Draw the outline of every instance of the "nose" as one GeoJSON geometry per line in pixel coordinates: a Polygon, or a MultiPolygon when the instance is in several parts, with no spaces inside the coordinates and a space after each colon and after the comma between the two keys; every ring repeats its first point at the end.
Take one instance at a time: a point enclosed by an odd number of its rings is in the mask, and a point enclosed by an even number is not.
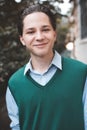
{"type": "Polygon", "coordinates": [[[38,31],[36,34],[36,40],[39,41],[43,40],[44,38],[44,36],[42,32],[38,31]]]}

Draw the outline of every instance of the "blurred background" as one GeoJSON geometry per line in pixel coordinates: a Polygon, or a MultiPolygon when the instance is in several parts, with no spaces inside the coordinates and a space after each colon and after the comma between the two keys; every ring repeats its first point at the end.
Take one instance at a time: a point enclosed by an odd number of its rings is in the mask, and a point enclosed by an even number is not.
{"type": "Polygon", "coordinates": [[[83,62],[87,64],[87,55],[86,57],[87,51],[87,0],[0,0],[0,130],[10,130],[9,125],[10,121],[8,117],[6,107],[5,96],[6,92],[7,84],[9,78],[14,72],[28,61],[29,57],[25,49],[21,44],[19,40],[17,29],[16,24],[17,26],[18,11],[27,4],[29,5],[32,3],[39,3],[50,4],[50,7],[53,11],[56,16],[57,28],[58,33],[57,42],[55,46],[56,50],[62,55],[66,57],[74,58],[75,59],[83,62]]]}

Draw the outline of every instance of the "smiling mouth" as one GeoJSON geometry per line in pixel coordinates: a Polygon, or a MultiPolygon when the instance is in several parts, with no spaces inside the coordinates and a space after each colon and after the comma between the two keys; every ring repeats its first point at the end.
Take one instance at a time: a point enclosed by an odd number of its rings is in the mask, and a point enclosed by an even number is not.
{"type": "Polygon", "coordinates": [[[43,44],[39,44],[33,45],[38,47],[42,47],[48,44],[46,43],[41,43],[43,44]]]}

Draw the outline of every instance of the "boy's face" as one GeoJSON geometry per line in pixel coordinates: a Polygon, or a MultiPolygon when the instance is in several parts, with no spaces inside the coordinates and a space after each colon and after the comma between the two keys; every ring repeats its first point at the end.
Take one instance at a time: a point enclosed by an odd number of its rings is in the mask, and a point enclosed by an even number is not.
{"type": "Polygon", "coordinates": [[[49,18],[45,13],[41,12],[34,12],[36,13],[32,13],[26,16],[23,21],[23,33],[21,37],[20,35],[20,40],[25,47],[26,45],[26,47],[29,51],[31,55],[31,56],[35,56],[42,57],[52,54],[53,50],[53,47],[56,40],[56,33],[53,28],[50,22],[49,18]]]}

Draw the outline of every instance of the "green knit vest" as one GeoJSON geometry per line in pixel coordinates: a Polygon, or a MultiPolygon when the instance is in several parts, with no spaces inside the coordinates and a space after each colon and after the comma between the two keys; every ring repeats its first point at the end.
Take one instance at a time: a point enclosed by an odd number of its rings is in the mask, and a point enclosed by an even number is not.
{"type": "Polygon", "coordinates": [[[83,109],[82,98],[84,86],[86,78],[87,70],[87,66],[82,63],[70,59],[64,58],[62,60],[63,67],[63,71],[58,69],[54,75],[48,83],[44,86],[42,86],[36,82],[29,76],[28,75],[24,76],[24,72],[25,66],[20,69],[10,78],[9,83],[9,87],[12,94],[18,106],[19,112],[19,114],[20,130],[84,130],[84,126],[83,109]]]}

